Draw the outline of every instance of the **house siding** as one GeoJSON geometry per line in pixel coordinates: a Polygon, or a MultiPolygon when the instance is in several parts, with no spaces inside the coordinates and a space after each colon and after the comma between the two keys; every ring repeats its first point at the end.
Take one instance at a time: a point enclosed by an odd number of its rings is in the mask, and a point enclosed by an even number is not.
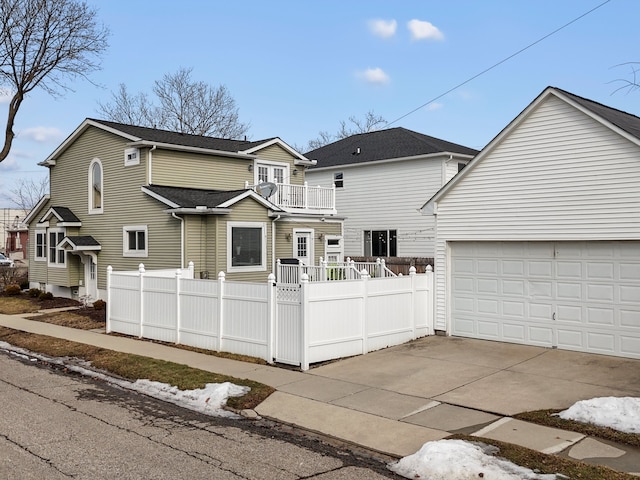
{"type": "MultiPolygon", "coordinates": [[[[65,151],[50,170],[51,198],[50,205],[70,208],[83,224],[76,234],[93,236],[103,247],[98,254],[98,289],[106,289],[106,269],[109,264],[120,270],[135,270],[141,262],[147,268],[164,268],[180,264],[180,222],[163,211],[168,207],[141,192],[140,186],[146,184],[146,155],[141,155],[141,165],[124,167],[124,152],[127,140],[96,128],[90,127],[65,151]],[[93,158],[99,158],[103,168],[103,214],[88,215],[88,169],[93,158]],[[124,225],[148,225],[148,257],[123,257],[123,229],[124,225]],[[69,188],[69,179],[75,179],[79,183],[73,188],[69,188]]],[[[77,259],[79,264],[70,284],[66,282],[58,285],[77,286],[78,280],[84,278],[83,267],[77,255],[68,254],[68,258],[77,259]]],[[[52,277],[50,271],[46,284],[60,281],[59,276],[52,277]]],[[[33,281],[44,281],[38,278],[33,281]]]]}
{"type": "Polygon", "coordinates": [[[448,242],[467,240],[483,241],[568,240],[634,240],[640,238],[640,189],[640,147],[551,94],[539,104],[499,142],[437,204],[438,238],[436,248],[436,330],[446,330],[448,278],[448,242]]]}
{"type": "Polygon", "coordinates": [[[177,187],[228,190],[243,189],[246,181],[253,184],[253,173],[248,171],[248,166],[252,161],[243,159],[158,149],[152,152],[152,167],[151,182],[156,185],[168,185],[177,187]],[[177,169],[176,165],[181,165],[177,169]]]}
{"type": "Polygon", "coordinates": [[[435,158],[369,163],[365,165],[345,166],[306,172],[309,185],[332,185],[334,172],[344,172],[344,188],[336,188],[336,206],[340,216],[346,217],[344,224],[344,247],[346,256],[360,256],[364,254],[364,244],[363,231],[368,230],[397,230],[397,256],[414,257],[433,256],[435,234],[433,217],[422,216],[417,210],[424,204],[425,198],[430,198],[442,185],[443,177],[457,172],[457,161],[456,172],[445,172],[444,162],[445,156],[435,158]]]}

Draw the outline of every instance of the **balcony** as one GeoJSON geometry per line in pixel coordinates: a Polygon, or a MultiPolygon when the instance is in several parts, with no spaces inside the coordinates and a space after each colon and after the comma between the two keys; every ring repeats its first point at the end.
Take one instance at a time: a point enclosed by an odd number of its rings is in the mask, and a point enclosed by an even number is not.
{"type": "MultiPolygon", "coordinates": [[[[277,183],[277,191],[271,196],[267,198],[271,202],[287,212],[292,213],[319,214],[333,215],[337,214],[335,203],[335,186],[330,187],[310,186],[306,182],[302,185],[297,185],[277,183]]],[[[247,181],[245,188],[250,188],[257,192],[256,185],[249,185],[247,181]]]]}

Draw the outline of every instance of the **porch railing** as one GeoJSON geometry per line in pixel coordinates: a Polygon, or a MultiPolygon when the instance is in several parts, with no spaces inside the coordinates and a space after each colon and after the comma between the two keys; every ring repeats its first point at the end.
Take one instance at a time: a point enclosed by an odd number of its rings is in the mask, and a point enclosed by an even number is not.
{"type": "MultiPolygon", "coordinates": [[[[302,185],[295,185],[291,184],[277,183],[277,190],[268,200],[287,211],[313,211],[321,213],[336,214],[335,199],[335,186],[330,187],[310,186],[306,182],[302,185]]],[[[251,185],[247,182],[244,187],[256,190],[256,185],[251,185]]]]}
{"type": "Polygon", "coordinates": [[[294,259],[290,262],[278,258],[276,272],[278,283],[293,284],[297,284],[301,282],[302,274],[306,274],[309,282],[318,282],[348,280],[353,280],[362,278],[363,271],[370,277],[375,278],[381,278],[394,277],[397,275],[386,267],[384,259],[379,259],[375,262],[355,262],[348,257],[345,261],[335,262],[328,262],[320,256],[320,265],[307,265],[294,259]]]}

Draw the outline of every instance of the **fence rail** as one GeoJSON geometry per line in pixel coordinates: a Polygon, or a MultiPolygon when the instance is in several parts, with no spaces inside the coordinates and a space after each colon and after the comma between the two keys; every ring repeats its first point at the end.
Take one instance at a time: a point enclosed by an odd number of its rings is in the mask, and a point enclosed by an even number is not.
{"type": "Polygon", "coordinates": [[[228,282],[221,271],[217,280],[194,279],[182,270],[174,270],[172,279],[164,270],[157,276],[155,271],[146,272],[142,265],[137,272],[115,272],[108,266],[107,291],[107,331],[262,358],[271,363],[278,362],[295,365],[306,371],[310,364],[351,355],[363,354],[433,333],[433,271],[417,275],[414,268],[409,276],[373,278],[363,271],[360,278],[339,282],[310,282],[308,274],[303,272],[300,284],[276,283],[274,274],[270,274],[266,283],[228,282]]]}

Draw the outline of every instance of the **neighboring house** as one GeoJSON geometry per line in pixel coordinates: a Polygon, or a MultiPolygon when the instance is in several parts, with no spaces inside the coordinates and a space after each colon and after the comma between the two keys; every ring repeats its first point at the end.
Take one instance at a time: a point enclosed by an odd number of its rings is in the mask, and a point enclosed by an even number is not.
{"type": "Polygon", "coordinates": [[[309,185],[336,185],[336,202],[338,210],[345,218],[344,253],[349,256],[386,257],[434,257],[434,223],[432,218],[420,216],[419,209],[426,200],[463,168],[478,151],[402,128],[393,128],[351,136],[304,154],[308,158],[318,161],[306,174],[309,185]]]}
{"type": "Polygon", "coordinates": [[[435,214],[437,224],[435,329],[455,335],[636,358],[640,355],[640,118],[549,86],[471,161],[468,166],[423,206],[424,215],[435,214]]]}
{"type": "Polygon", "coordinates": [[[27,250],[28,230],[23,221],[27,212],[21,209],[3,208],[0,211],[0,252],[5,253],[13,259],[27,259],[27,250]]]}
{"type": "Polygon", "coordinates": [[[103,298],[106,286],[106,269],[109,264],[116,270],[136,270],[141,262],[149,269],[185,268],[190,261],[194,261],[196,276],[216,278],[221,270],[232,280],[265,281],[278,258],[298,257],[308,264],[315,264],[320,256],[334,255],[341,258],[342,223],[335,208],[333,187],[305,187],[305,170],[314,163],[277,138],[258,141],[231,140],[183,134],[87,118],[41,165],[50,168],[50,193],[27,216],[32,252],[29,273],[30,285],[64,296],[89,295],[93,298],[103,298]]]}

